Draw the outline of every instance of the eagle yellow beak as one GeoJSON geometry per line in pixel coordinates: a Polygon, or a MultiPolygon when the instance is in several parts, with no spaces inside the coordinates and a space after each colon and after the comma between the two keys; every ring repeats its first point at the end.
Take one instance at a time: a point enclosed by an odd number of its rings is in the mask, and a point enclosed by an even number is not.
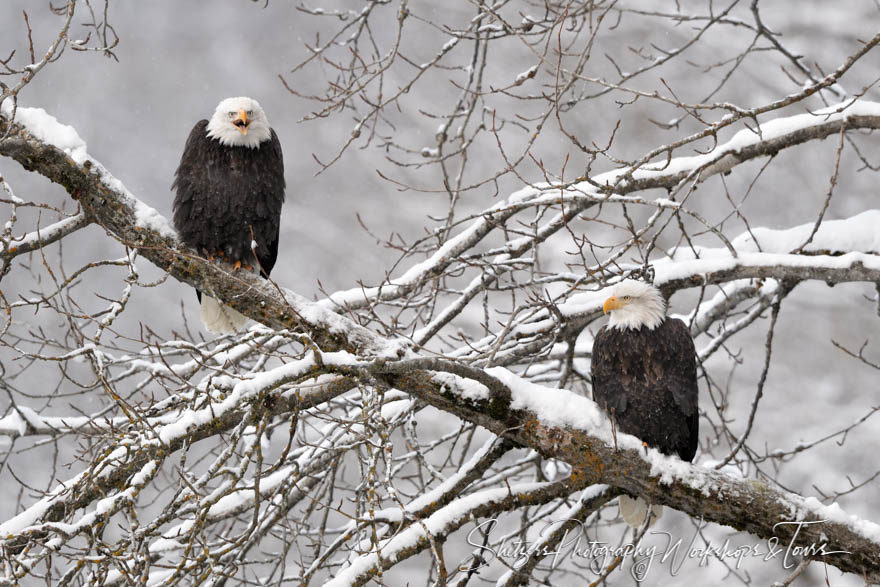
{"type": "Polygon", "coordinates": [[[623,302],[621,302],[616,296],[612,296],[605,300],[603,307],[603,314],[606,314],[610,311],[619,309],[627,305],[623,302]]]}
{"type": "Polygon", "coordinates": [[[239,117],[235,119],[233,123],[236,127],[243,135],[247,134],[250,121],[248,118],[247,113],[244,109],[241,109],[239,113],[239,117]]]}

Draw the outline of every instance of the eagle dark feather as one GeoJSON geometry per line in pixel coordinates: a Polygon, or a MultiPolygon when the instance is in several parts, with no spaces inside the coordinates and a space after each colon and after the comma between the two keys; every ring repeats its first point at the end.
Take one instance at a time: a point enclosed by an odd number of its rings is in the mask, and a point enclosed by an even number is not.
{"type": "Polygon", "coordinates": [[[687,462],[694,458],[698,443],[698,391],[696,374],[695,347],[687,326],[680,319],[667,318],[652,330],[644,326],[637,329],[618,329],[604,326],[594,340],[591,368],[593,398],[612,418],[618,430],[635,436],[665,454],[676,454],[687,462]]]}
{"type": "Polygon", "coordinates": [[[240,261],[243,265],[259,266],[264,277],[269,275],[277,259],[280,218],[285,186],[281,146],[275,131],[271,130],[271,138],[253,148],[242,146],[227,146],[207,136],[208,120],[200,120],[191,131],[171,188],[177,192],[173,205],[173,217],[174,225],[184,242],[206,255],[216,255],[220,252],[229,263],[240,261]],[[252,239],[258,243],[254,252],[251,248],[252,239]]]}

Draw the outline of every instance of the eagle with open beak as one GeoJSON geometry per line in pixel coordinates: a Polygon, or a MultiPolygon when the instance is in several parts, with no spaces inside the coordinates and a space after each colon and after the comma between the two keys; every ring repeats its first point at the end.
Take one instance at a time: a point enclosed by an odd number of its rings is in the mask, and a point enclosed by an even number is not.
{"type": "Polygon", "coordinates": [[[239,109],[238,117],[234,119],[233,124],[238,130],[243,135],[247,135],[248,129],[251,121],[248,115],[248,112],[244,109],[239,109]]]}

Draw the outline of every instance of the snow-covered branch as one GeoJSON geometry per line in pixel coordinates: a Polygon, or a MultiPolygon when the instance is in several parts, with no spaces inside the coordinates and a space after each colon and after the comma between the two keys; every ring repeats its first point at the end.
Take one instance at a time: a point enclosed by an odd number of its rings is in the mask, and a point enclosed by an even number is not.
{"type": "Polygon", "coordinates": [[[8,135],[0,144],[0,154],[13,158],[30,171],[34,171],[63,186],[80,205],[88,216],[124,245],[139,250],[141,255],[177,279],[213,294],[244,314],[277,330],[289,329],[309,332],[313,323],[322,325],[315,332],[314,343],[326,350],[346,348],[378,354],[389,353],[394,356],[403,351],[399,344],[381,348],[379,339],[368,330],[312,303],[295,293],[277,288],[272,284],[247,272],[234,272],[232,265],[210,262],[181,244],[167,219],[137,199],[99,163],[88,155],[85,144],[70,126],[63,125],[42,110],[18,108],[16,121],[8,120],[9,108],[0,117],[0,132],[8,135]]]}
{"type": "Polygon", "coordinates": [[[4,264],[8,264],[13,257],[31,252],[55,242],[76,231],[90,224],[90,220],[85,213],[80,212],[72,216],[65,218],[47,226],[13,239],[8,242],[0,242],[0,256],[3,260],[4,264]]]}
{"type": "MultiPolygon", "coordinates": [[[[0,145],[0,152],[65,186],[84,208],[107,231],[176,278],[205,290],[212,290],[241,311],[272,327],[301,332],[323,352],[236,384],[221,403],[175,416],[174,424],[150,423],[158,444],[144,451],[111,453],[104,464],[62,484],[58,489],[2,526],[1,534],[15,537],[9,544],[57,530],[53,523],[157,460],[189,443],[240,423],[249,400],[287,383],[301,381],[321,373],[341,375],[350,381],[334,384],[337,391],[352,387],[364,372],[437,407],[574,467],[572,491],[594,483],[608,484],[676,508],[697,517],[742,529],[763,537],[796,538],[785,522],[823,520],[822,530],[803,529],[796,541],[816,542],[824,531],[830,550],[847,552],[826,557],[827,563],[880,580],[880,528],[844,516],[841,512],[753,481],[740,479],[641,450],[637,440],[617,438],[618,451],[606,422],[589,400],[569,393],[532,385],[501,368],[482,370],[424,359],[399,359],[407,346],[381,337],[288,291],[280,291],[255,276],[233,273],[229,267],[204,260],[182,247],[164,220],[131,195],[77,144],[72,156],[54,144],[62,127],[45,114],[25,112],[25,124],[3,120],[1,130],[10,134],[0,145]],[[79,485],[81,476],[88,477],[93,490],[69,495],[67,487],[79,485]],[[439,378],[438,368],[448,372],[439,378]]],[[[821,279],[832,282],[850,280],[880,281],[876,242],[868,243],[877,212],[847,221],[846,229],[817,233],[802,254],[779,253],[801,238],[802,228],[778,234],[754,233],[734,241],[736,255],[727,249],[682,251],[654,264],[657,281],[669,290],[754,277],[771,277],[781,280],[821,279]],[[831,242],[836,234],[848,234],[850,243],[831,242]]],[[[683,169],[674,161],[646,175],[670,174],[672,178],[706,167],[705,161],[683,169]]],[[[470,249],[473,231],[452,242],[470,249]]],[[[860,117],[837,117],[837,124],[860,124],[860,117]]],[[[516,491],[498,493],[498,499],[515,499],[516,491]]],[[[490,502],[478,494],[474,503],[486,508],[490,502]]],[[[317,394],[313,406],[333,396],[317,394]]],[[[300,409],[310,400],[298,394],[300,409]]],[[[572,300],[582,313],[584,300],[572,300]]],[[[448,519],[443,509],[432,515],[448,519]]],[[[601,296],[589,295],[596,304],[601,296]]]]}
{"type": "MultiPolygon", "coordinates": [[[[496,262],[520,257],[566,226],[571,218],[597,205],[609,203],[643,205],[677,209],[681,205],[668,199],[646,200],[628,195],[642,191],[660,188],[677,191],[687,184],[691,189],[715,175],[728,173],[737,166],[757,158],[770,156],[812,140],[820,140],[845,130],[866,129],[880,129],[880,103],[850,100],[820,111],[779,118],[762,124],[755,130],[742,130],[726,142],[716,146],[704,155],[671,158],[672,147],[668,148],[669,157],[661,161],[599,174],[583,181],[553,185],[537,185],[520,190],[501,202],[484,211],[454,237],[449,239],[427,259],[411,267],[400,276],[374,288],[357,288],[332,294],[323,303],[329,307],[340,306],[357,309],[374,302],[397,299],[424,283],[443,274],[466,251],[472,250],[488,235],[519,211],[557,203],[563,206],[563,212],[541,226],[532,238],[514,238],[497,250],[502,258],[496,262]]],[[[466,304],[497,278],[493,275],[484,274],[481,281],[475,282],[463,299],[466,304]]]]}
{"type": "MultiPolygon", "coordinates": [[[[331,19],[338,30],[318,43],[288,78],[318,62],[339,73],[313,116],[327,121],[341,111],[355,115],[354,129],[321,170],[330,175],[354,142],[383,142],[385,163],[407,171],[437,171],[429,188],[379,170],[395,187],[448,197],[447,208],[423,231],[394,230],[387,243],[401,258],[375,282],[329,294],[317,302],[221,261],[209,261],[181,244],[167,219],[141,201],[88,152],[77,131],[41,110],[2,103],[0,154],[62,186],[70,196],[61,206],[20,200],[4,182],[1,205],[12,211],[1,238],[0,394],[9,398],[0,427],[15,456],[51,450],[52,469],[40,485],[23,476],[15,513],[0,523],[0,583],[24,581],[44,567],[53,580],[110,584],[246,581],[362,584],[419,554],[442,583],[464,583],[481,569],[480,553],[456,550],[455,534],[476,520],[512,513],[521,519],[509,534],[532,538],[540,545],[498,584],[526,584],[571,527],[608,530],[611,500],[621,493],[637,494],[701,520],[801,548],[804,555],[873,582],[880,581],[880,526],[843,512],[836,498],[869,486],[880,474],[872,470],[824,492],[811,480],[782,483],[770,469],[832,438],[840,443],[870,428],[872,409],[785,452],[767,447],[753,409],[744,432],[731,405],[749,382],[722,383],[749,360],[746,338],[773,305],[773,319],[808,283],[880,283],[880,209],[857,199],[838,209],[848,163],[873,172],[878,166],[861,148],[880,128],[880,103],[869,100],[870,85],[848,92],[839,85],[880,42],[880,34],[845,51],[846,58],[817,74],[762,23],[753,1],[754,24],[731,15],[734,6],[700,16],[646,14],[612,3],[571,3],[563,13],[548,4],[542,16],[481,4],[461,22],[435,24],[416,44],[426,55],[410,54],[412,22],[431,23],[418,6],[400,5],[383,28],[374,25],[389,3],[376,0],[352,10],[299,7],[302,14],[331,19]],[[608,287],[626,275],[651,277],[687,322],[701,352],[701,443],[697,465],[662,455],[614,429],[589,398],[591,343],[608,287]],[[233,338],[200,341],[183,319],[164,334],[134,300],[143,288],[161,288],[167,276],[217,297],[260,324],[233,338]],[[660,92],[640,89],[648,77],[688,54],[720,26],[756,35],[715,88],[681,94],[705,99],[685,104],[664,78],[660,92]],[[784,158],[833,149],[819,140],[837,137],[819,207],[798,191],[785,201],[806,205],[783,221],[754,221],[769,199],[784,199],[758,182],[784,158]],[[709,103],[763,39],[805,78],[760,104],[709,103]],[[604,74],[590,55],[610,17],[670,20],[670,44],[609,57],[604,74]],[[392,106],[407,116],[407,100],[437,71],[450,72],[455,104],[436,113],[426,100],[415,110],[432,120],[426,145],[405,145],[392,106]],[[70,269],[66,247],[95,225],[126,250],[70,269]],[[500,38],[522,45],[528,57],[499,89],[491,78],[490,43],[500,38]],[[662,133],[644,132],[644,112],[605,124],[636,102],[663,106],[649,116],[662,133]],[[478,150],[496,150],[502,167],[474,175],[471,164],[478,150]],[[111,288],[91,279],[96,269],[116,272],[111,288]],[[589,110],[606,97],[613,99],[615,115],[589,110]],[[143,282],[145,260],[159,269],[157,281],[143,282]],[[648,144],[618,146],[628,136],[652,136],[648,144]],[[731,464],[717,472],[711,457],[729,453],[731,464]]],[[[30,78],[67,44],[74,4],[90,13],[98,50],[111,48],[116,34],[89,0],[67,2],[55,55],[34,63],[30,78]]],[[[849,355],[873,366],[866,346],[849,355]]],[[[777,369],[780,343],[764,363],[777,369]]]]}

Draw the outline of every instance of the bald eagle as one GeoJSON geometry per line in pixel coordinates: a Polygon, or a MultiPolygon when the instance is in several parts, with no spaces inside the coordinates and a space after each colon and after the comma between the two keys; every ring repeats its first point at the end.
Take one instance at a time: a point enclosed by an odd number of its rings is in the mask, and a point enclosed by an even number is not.
{"type": "MultiPolygon", "coordinates": [[[[686,461],[693,460],[698,444],[698,394],[695,347],[687,326],[681,320],[665,317],[665,302],[660,292],[650,284],[633,280],[624,280],[617,284],[603,306],[603,313],[611,313],[608,325],[602,328],[594,339],[591,367],[593,398],[608,415],[616,429],[635,436],[664,454],[675,455],[686,461]]],[[[640,498],[621,496],[618,501],[622,517],[632,527],[641,526],[648,513],[648,504],[640,498]]],[[[663,513],[661,506],[652,506],[653,522],[663,513]]]]}
{"type": "MultiPolygon", "coordinates": [[[[275,131],[270,127],[264,111],[256,100],[246,97],[235,97],[220,101],[210,120],[200,120],[189,134],[172,187],[177,192],[173,204],[173,222],[183,241],[210,259],[220,257],[235,265],[236,270],[242,267],[268,277],[277,259],[281,207],[284,200],[285,181],[281,146],[275,131]]],[[[229,333],[239,331],[247,320],[242,314],[197,290],[197,296],[201,303],[201,318],[207,330],[213,333],[229,333]]]]}

